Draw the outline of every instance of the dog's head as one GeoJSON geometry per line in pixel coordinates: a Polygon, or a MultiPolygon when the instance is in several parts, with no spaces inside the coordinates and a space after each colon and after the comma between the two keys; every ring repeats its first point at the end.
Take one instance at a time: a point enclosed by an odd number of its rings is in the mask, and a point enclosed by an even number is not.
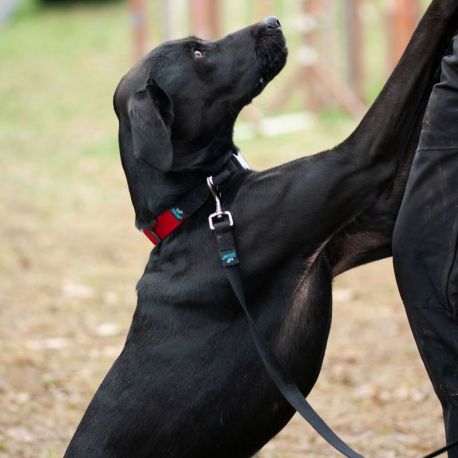
{"type": "Polygon", "coordinates": [[[233,125],[240,110],[259,94],[284,66],[287,55],[284,37],[278,20],[272,16],[263,21],[238,31],[216,41],[206,41],[193,37],[164,43],[153,50],[127,73],[118,86],[114,99],[115,110],[120,121],[120,145],[124,168],[126,172],[131,192],[135,192],[131,180],[134,167],[146,166],[163,173],[197,169],[203,164],[207,166],[217,159],[217,155],[231,150],[233,125]],[[132,161],[133,157],[137,162],[136,166],[132,161]],[[218,148],[211,148],[216,143],[218,148]]]}

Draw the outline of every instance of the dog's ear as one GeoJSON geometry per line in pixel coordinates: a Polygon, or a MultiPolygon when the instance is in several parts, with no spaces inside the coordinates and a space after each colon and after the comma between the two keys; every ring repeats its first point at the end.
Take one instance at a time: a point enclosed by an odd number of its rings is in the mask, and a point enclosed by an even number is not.
{"type": "Polygon", "coordinates": [[[128,111],[131,128],[133,147],[135,157],[152,167],[164,172],[169,171],[172,165],[173,159],[173,150],[171,142],[171,126],[174,118],[173,109],[173,105],[168,95],[154,82],[150,82],[145,89],[137,92],[128,100],[128,111]]]}

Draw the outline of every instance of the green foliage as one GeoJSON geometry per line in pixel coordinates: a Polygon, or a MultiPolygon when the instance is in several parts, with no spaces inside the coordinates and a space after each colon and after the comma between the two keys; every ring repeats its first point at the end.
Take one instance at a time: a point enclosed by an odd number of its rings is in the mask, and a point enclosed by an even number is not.
{"type": "Polygon", "coordinates": [[[21,0],[18,7],[17,8],[14,12],[12,18],[9,20],[13,21],[17,21],[20,20],[28,15],[36,13],[39,8],[39,5],[37,0],[21,0]]]}

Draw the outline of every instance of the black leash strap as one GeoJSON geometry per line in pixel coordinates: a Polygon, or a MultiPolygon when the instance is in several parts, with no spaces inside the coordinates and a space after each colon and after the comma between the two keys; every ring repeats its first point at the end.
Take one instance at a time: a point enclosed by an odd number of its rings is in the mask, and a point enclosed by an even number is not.
{"type": "MultiPolygon", "coordinates": [[[[216,211],[209,216],[209,225],[216,238],[218,253],[226,275],[234,293],[238,300],[246,316],[249,325],[249,329],[259,355],[268,373],[282,395],[297,412],[314,428],[316,432],[343,455],[349,458],[365,458],[350,447],[341,439],[331,429],[306,400],[295,382],[278,361],[268,343],[258,329],[248,310],[235,242],[232,230],[234,223],[231,213],[222,209],[217,189],[218,183],[214,183],[212,177],[208,177],[207,184],[209,189],[216,202],[216,211]]],[[[458,440],[423,457],[424,458],[434,458],[458,446],[458,440]]]]}
{"type": "Polygon", "coordinates": [[[448,451],[457,446],[458,446],[458,440],[455,441],[447,445],[442,448],[435,451],[423,457],[424,458],[433,458],[438,456],[448,451]]]}
{"type": "Polygon", "coordinates": [[[231,213],[222,211],[218,195],[213,188],[211,177],[208,181],[209,188],[217,203],[217,210],[209,218],[209,224],[216,237],[218,252],[228,280],[246,316],[252,337],[259,355],[268,373],[283,396],[300,415],[328,442],[345,456],[349,458],[364,458],[353,450],[341,440],[307,402],[294,381],[283,368],[273,353],[268,343],[258,329],[248,310],[244,290],[234,238],[232,232],[233,221],[231,213]]]}

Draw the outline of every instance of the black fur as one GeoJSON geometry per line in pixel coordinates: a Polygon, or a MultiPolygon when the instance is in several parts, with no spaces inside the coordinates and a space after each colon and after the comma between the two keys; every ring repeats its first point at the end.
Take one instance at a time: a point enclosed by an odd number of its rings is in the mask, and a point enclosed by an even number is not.
{"type": "MultiPolygon", "coordinates": [[[[251,310],[278,357],[307,396],[318,377],[324,355],[331,319],[331,284],[333,276],[358,265],[390,255],[392,231],[419,134],[423,113],[439,68],[440,61],[458,25],[458,2],[454,0],[434,0],[400,63],[380,95],[352,136],[334,149],[263,172],[236,172],[223,188],[223,202],[236,221],[235,231],[251,310]]],[[[276,390],[259,361],[243,315],[225,279],[206,218],[215,206],[210,201],[153,251],[138,286],[138,304],[124,349],[95,395],[67,450],[66,457],[213,457],[248,457],[257,451],[287,423],[294,412],[276,390]]],[[[211,43],[192,38],[166,43],[152,51],[123,78],[115,94],[115,109],[120,121],[119,139],[122,158],[139,228],[148,227],[160,212],[175,203],[190,187],[221,170],[233,151],[232,132],[237,113],[284,67],[286,52],[282,31],[266,20],[211,43]]]]}

